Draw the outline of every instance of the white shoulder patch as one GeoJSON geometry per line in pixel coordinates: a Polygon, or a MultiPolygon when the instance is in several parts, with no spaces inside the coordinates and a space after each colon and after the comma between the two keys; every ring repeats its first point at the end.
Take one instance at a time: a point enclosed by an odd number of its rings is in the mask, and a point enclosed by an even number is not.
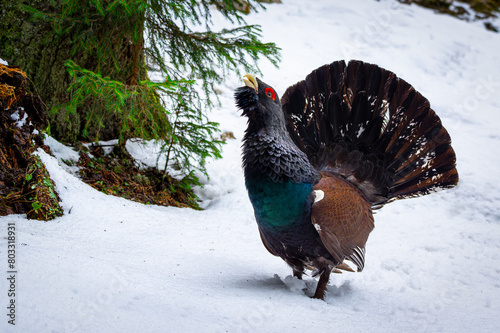
{"type": "Polygon", "coordinates": [[[324,192],[321,190],[314,190],[315,200],[314,198],[314,203],[321,201],[324,197],[324,192]]]}

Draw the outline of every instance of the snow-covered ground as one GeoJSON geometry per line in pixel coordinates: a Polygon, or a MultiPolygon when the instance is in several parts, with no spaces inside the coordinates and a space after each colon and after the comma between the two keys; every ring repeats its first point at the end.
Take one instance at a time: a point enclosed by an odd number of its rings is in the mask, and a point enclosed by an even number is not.
{"type": "MultiPolygon", "coordinates": [[[[51,222],[30,221],[23,216],[0,217],[0,286],[0,332],[281,332],[290,331],[389,332],[494,332],[500,327],[500,125],[500,35],[488,31],[479,23],[468,23],[415,6],[407,6],[391,0],[312,1],[284,0],[282,5],[270,5],[267,11],[249,16],[248,22],[262,25],[265,41],[275,41],[282,49],[283,58],[279,70],[262,61],[263,79],[281,92],[319,66],[337,60],[354,58],[377,64],[393,71],[416,87],[431,103],[451,135],[457,155],[460,183],[455,189],[420,198],[391,203],[376,214],[376,228],[368,240],[366,264],[363,273],[346,273],[332,276],[325,301],[313,300],[304,294],[303,288],[314,289],[317,282],[308,276],[303,282],[291,277],[291,271],[281,259],[271,256],[261,243],[244,186],[240,157],[240,146],[245,124],[234,107],[233,90],[243,84],[239,77],[230,77],[220,89],[222,106],[212,110],[211,119],[220,122],[222,131],[233,131],[237,139],[224,146],[224,159],[209,163],[210,180],[198,193],[204,200],[204,211],[143,205],[100,193],[79,180],[44,152],[40,154],[57,186],[66,215],[51,222]],[[17,245],[16,306],[16,326],[8,325],[7,225],[15,223],[17,245]]],[[[69,154],[63,147],[58,147],[59,154],[69,154]]],[[[215,25],[223,26],[215,16],[215,25]]],[[[149,158],[146,150],[140,157],[149,158]]]]}

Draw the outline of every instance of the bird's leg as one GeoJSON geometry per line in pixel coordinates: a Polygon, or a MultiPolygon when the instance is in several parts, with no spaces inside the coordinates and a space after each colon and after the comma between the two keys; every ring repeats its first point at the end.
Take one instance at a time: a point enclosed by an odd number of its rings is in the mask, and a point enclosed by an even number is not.
{"type": "Polygon", "coordinates": [[[328,264],[327,266],[323,268],[318,283],[315,293],[313,297],[314,298],[323,300],[326,289],[332,269],[328,264]]]}

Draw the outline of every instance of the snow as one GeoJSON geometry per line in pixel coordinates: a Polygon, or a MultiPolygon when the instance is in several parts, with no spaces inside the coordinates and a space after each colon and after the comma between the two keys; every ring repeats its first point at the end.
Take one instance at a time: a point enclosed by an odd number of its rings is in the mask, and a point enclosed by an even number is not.
{"type": "MultiPolygon", "coordinates": [[[[99,141],[98,143],[101,148],[102,146],[103,151],[105,155],[108,155],[119,142],[119,140],[117,139],[112,139],[114,140],[103,141],[99,141]]],[[[83,147],[84,146],[87,148],[93,147],[94,143],[83,143],[83,147]]]]}
{"type": "Polygon", "coordinates": [[[77,175],[79,168],[75,164],[79,161],[79,153],[73,149],[59,142],[50,136],[48,135],[44,135],[44,144],[48,146],[53,154],[57,157],[58,162],[59,166],[67,172],[77,175]]]}
{"type": "Polygon", "coordinates": [[[25,124],[28,117],[27,113],[23,112],[23,117],[20,116],[19,111],[24,111],[22,107],[21,106],[20,110],[16,110],[15,112],[11,114],[11,119],[16,122],[17,129],[18,128],[22,128],[25,124]]]}
{"type": "MultiPolygon", "coordinates": [[[[221,87],[221,106],[213,109],[210,120],[221,122],[221,131],[232,131],[238,140],[231,140],[224,146],[223,159],[210,162],[208,168],[211,177],[197,193],[203,200],[204,211],[144,205],[100,193],[82,182],[63,166],[57,159],[75,160],[78,154],[52,141],[50,145],[57,158],[38,151],[57,187],[66,215],[51,222],[33,221],[19,215],[0,218],[0,261],[3,272],[0,285],[0,305],[4,310],[0,325],[0,332],[267,332],[331,330],[349,332],[495,332],[500,325],[500,201],[499,146],[500,35],[488,31],[478,22],[465,22],[415,6],[402,5],[395,1],[313,1],[285,0],[282,5],[269,5],[267,11],[249,16],[248,23],[262,25],[264,40],[276,42],[282,49],[283,58],[279,70],[262,61],[263,80],[282,93],[288,86],[302,79],[313,69],[335,60],[354,58],[377,64],[398,74],[428,98],[451,135],[457,155],[460,183],[455,189],[392,203],[375,213],[375,229],[368,240],[364,272],[332,274],[325,301],[309,299],[317,283],[310,275],[302,282],[291,276],[291,271],[282,260],[269,254],[261,243],[245,188],[241,167],[240,146],[246,123],[234,107],[233,90],[244,84],[238,76],[229,77],[221,87]],[[15,222],[17,239],[16,326],[7,324],[7,225],[15,222]]],[[[144,164],[157,163],[151,146],[135,146],[129,148],[144,164]]],[[[215,26],[229,26],[216,16],[215,26]]]]}

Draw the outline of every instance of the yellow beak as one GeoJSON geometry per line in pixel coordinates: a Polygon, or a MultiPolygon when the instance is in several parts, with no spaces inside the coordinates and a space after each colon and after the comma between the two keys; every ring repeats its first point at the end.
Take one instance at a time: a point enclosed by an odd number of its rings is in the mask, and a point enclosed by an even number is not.
{"type": "Polygon", "coordinates": [[[243,80],[246,86],[253,88],[257,93],[258,91],[258,84],[255,76],[251,74],[247,74],[243,76],[243,80]]]}

